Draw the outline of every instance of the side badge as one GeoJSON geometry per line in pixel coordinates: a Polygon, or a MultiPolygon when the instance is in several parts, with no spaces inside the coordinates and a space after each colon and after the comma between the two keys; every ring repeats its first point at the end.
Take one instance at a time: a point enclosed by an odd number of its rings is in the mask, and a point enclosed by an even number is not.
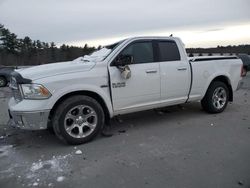
{"type": "Polygon", "coordinates": [[[126,87],[126,83],[124,82],[120,82],[122,83],[112,83],[112,87],[115,88],[126,87]]]}

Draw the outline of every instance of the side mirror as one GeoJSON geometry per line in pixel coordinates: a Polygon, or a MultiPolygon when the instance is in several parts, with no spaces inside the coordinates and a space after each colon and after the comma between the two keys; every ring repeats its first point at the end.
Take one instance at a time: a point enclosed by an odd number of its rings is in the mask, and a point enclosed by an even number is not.
{"type": "Polygon", "coordinates": [[[131,71],[129,66],[127,65],[124,66],[119,68],[121,72],[121,77],[124,79],[129,79],[131,76],[131,71]]]}
{"type": "Polygon", "coordinates": [[[134,63],[133,62],[133,56],[129,55],[119,55],[116,59],[114,64],[116,65],[114,66],[124,66],[130,64],[134,63]]]}

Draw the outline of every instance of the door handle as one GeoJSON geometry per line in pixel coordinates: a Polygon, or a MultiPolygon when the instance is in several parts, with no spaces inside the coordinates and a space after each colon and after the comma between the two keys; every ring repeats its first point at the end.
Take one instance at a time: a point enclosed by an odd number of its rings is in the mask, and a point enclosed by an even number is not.
{"type": "Polygon", "coordinates": [[[188,69],[185,67],[180,67],[176,69],[179,71],[183,71],[188,69]]]}
{"type": "Polygon", "coordinates": [[[146,70],[146,73],[150,74],[151,73],[157,73],[157,70],[146,70]]]}

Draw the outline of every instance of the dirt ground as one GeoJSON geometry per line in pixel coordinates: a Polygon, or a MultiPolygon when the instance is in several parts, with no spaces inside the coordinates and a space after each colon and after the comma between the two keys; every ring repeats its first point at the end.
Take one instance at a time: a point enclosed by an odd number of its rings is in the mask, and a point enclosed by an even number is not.
{"type": "Polygon", "coordinates": [[[54,135],[47,131],[26,131],[14,129],[6,126],[8,120],[7,107],[8,98],[12,95],[8,88],[0,89],[0,188],[27,187],[93,187],[97,188],[124,187],[157,187],[213,188],[250,187],[250,75],[245,78],[244,88],[235,93],[234,102],[228,106],[224,113],[213,115],[205,113],[201,108],[199,103],[186,104],[181,106],[171,107],[159,112],[153,110],[121,116],[120,118],[112,120],[111,129],[113,136],[109,137],[100,136],[90,143],[78,146],[69,146],[61,143],[54,135]]]}

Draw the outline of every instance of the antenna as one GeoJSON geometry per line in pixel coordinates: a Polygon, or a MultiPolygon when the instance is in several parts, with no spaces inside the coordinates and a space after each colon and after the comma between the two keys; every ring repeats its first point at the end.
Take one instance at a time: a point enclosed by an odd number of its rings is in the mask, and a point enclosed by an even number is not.
{"type": "Polygon", "coordinates": [[[170,37],[173,37],[173,34],[171,34],[170,37]]]}

